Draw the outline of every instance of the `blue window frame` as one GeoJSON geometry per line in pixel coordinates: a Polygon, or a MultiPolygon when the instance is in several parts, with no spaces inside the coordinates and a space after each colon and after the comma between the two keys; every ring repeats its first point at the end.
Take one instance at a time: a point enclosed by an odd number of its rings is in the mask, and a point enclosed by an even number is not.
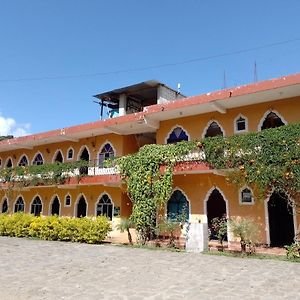
{"type": "Polygon", "coordinates": [[[169,144],[178,142],[183,141],[188,141],[188,137],[185,131],[180,127],[176,127],[170,134],[167,140],[168,145],[169,144]]]}
{"type": "Polygon", "coordinates": [[[184,221],[188,221],[189,217],[189,204],[186,198],[181,191],[177,190],[175,190],[167,204],[167,213],[168,219],[176,221],[176,220],[181,221],[180,219],[184,218],[184,221]]]}
{"type": "Polygon", "coordinates": [[[15,214],[17,212],[24,212],[24,202],[22,197],[20,196],[17,200],[15,204],[14,210],[15,214]]]}

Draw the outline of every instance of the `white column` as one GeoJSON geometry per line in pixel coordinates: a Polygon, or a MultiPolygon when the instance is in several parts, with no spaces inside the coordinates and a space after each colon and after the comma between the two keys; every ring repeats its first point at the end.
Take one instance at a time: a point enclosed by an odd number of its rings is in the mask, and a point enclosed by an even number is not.
{"type": "Polygon", "coordinates": [[[187,236],[186,245],[186,251],[189,252],[202,252],[206,250],[208,250],[208,228],[207,223],[191,223],[189,229],[187,236]]]}
{"type": "Polygon", "coordinates": [[[126,115],[126,111],[127,99],[125,94],[121,94],[119,97],[119,116],[123,116],[126,115]]]}

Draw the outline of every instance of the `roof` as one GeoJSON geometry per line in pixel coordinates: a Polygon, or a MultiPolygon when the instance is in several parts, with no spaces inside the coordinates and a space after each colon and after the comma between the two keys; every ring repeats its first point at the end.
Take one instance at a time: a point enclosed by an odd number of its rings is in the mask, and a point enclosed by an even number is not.
{"type": "Polygon", "coordinates": [[[165,120],[217,111],[221,113],[225,113],[227,109],[276,100],[300,96],[300,73],[295,74],[278,78],[222,90],[182,99],[179,101],[171,101],[168,103],[152,105],[144,108],[144,111],[110,119],[102,120],[36,134],[0,141],[0,152],[8,151],[16,149],[30,149],[33,147],[45,144],[67,141],[77,141],[81,138],[112,133],[123,135],[143,133],[144,132],[155,132],[159,126],[159,122],[165,120]]]}

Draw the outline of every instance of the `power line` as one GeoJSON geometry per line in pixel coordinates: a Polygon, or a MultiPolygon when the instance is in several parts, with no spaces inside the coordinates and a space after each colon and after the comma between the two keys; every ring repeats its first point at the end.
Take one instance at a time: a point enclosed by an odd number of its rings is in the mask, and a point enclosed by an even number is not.
{"type": "Polygon", "coordinates": [[[103,76],[112,75],[116,75],[122,73],[127,73],[143,71],[164,68],[180,65],[188,64],[196,62],[212,60],[215,59],[230,56],[246,53],[258,50],[275,47],[286,44],[294,42],[300,41],[300,38],[292,39],[273,43],[255,47],[243,49],[238,50],[204,57],[195,58],[187,60],[172,63],[168,63],[143,67],[138,68],[124,69],[112,71],[92,73],[85,74],[53,76],[39,77],[18,78],[12,79],[0,79],[0,82],[10,82],[31,81],[47,80],[66,79],[71,79],[89,77],[103,76]]]}

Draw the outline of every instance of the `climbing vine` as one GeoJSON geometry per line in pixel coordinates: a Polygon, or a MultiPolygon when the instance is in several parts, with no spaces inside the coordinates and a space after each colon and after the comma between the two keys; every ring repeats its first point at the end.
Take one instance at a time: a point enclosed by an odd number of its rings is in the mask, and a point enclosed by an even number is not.
{"type": "Polygon", "coordinates": [[[26,166],[20,166],[13,168],[5,168],[0,170],[0,176],[1,180],[7,184],[9,188],[20,188],[30,186],[32,186],[62,184],[68,179],[72,176],[80,177],[81,176],[78,171],[81,168],[87,168],[89,162],[85,161],[75,161],[77,162],[63,163],[58,163],[38,165],[26,166]]]}
{"type": "Polygon", "coordinates": [[[127,185],[128,194],[133,203],[132,217],[142,241],[145,242],[151,235],[152,230],[160,210],[171,196],[172,188],[172,175],[175,164],[181,160],[184,155],[197,149],[199,154],[198,161],[208,164],[212,169],[222,169],[226,171],[226,179],[230,182],[239,186],[249,185],[256,191],[259,197],[263,197],[265,193],[274,190],[280,192],[286,192],[292,195],[296,194],[300,189],[300,124],[295,124],[272,129],[268,129],[260,132],[228,137],[221,137],[205,138],[200,142],[194,141],[168,145],[147,145],[141,148],[137,153],[117,159],[122,177],[127,185]],[[163,173],[161,166],[166,167],[163,173]]]}
{"type": "Polygon", "coordinates": [[[117,161],[121,174],[127,185],[128,194],[133,203],[133,211],[131,217],[139,234],[140,241],[144,243],[150,238],[154,230],[159,212],[171,195],[172,189],[173,178],[172,174],[174,166],[179,159],[196,147],[196,142],[179,142],[181,143],[166,145],[144,145],[137,153],[119,158],[117,161]]]}

